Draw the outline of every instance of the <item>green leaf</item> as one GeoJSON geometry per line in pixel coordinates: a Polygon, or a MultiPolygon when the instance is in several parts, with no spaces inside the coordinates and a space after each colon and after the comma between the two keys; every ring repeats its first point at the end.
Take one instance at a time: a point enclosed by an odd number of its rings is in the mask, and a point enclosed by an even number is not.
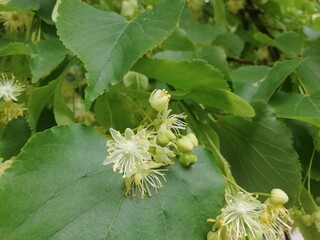
{"type": "Polygon", "coordinates": [[[232,167],[232,172],[237,182],[248,191],[269,193],[274,188],[281,188],[287,193],[291,200],[291,203],[295,201],[300,193],[296,190],[300,188],[301,172],[297,154],[292,145],[292,136],[289,130],[284,123],[276,119],[271,109],[265,105],[258,103],[254,103],[256,116],[251,120],[233,116],[224,116],[217,119],[215,128],[220,138],[220,144],[222,153],[230,163],[232,167]]]}
{"type": "Polygon", "coordinates": [[[253,35],[254,39],[262,43],[272,46],[279,48],[280,48],[279,44],[273,39],[267,35],[263,33],[259,32],[258,32],[253,35]]]}
{"type": "Polygon", "coordinates": [[[151,197],[143,199],[124,196],[124,185],[121,175],[112,171],[111,166],[106,167],[102,165],[106,155],[106,141],[92,128],[76,124],[69,126],[59,126],[33,136],[11,167],[1,176],[0,187],[0,209],[1,213],[0,224],[0,238],[13,240],[28,239],[75,239],[79,240],[96,239],[199,239],[204,239],[212,226],[205,221],[219,213],[224,193],[224,180],[216,165],[213,155],[207,150],[202,148],[197,149],[198,162],[190,168],[184,168],[177,164],[171,167],[166,176],[167,181],[162,189],[151,197]]]}
{"type": "Polygon", "coordinates": [[[58,80],[57,80],[50,82],[48,85],[41,87],[34,88],[30,97],[28,105],[28,113],[27,117],[29,125],[32,131],[35,132],[38,121],[39,118],[42,111],[52,98],[53,98],[55,90],[57,86],[58,82],[58,80]]]}
{"type": "Polygon", "coordinates": [[[207,61],[207,62],[220,70],[224,75],[227,80],[230,80],[229,73],[229,69],[227,61],[227,56],[223,48],[222,47],[214,46],[205,46],[198,51],[198,56],[203,59],[207,61]]]}
{"type": "Polygon", "coordinates": [[[250,101],[255,98],[254,97],[255,93],[256,95],[258,85],[266,79],[271,70],[271,68],[266,66],[244,66],[236,69],[230,72],[230,76],[232,80],[234,91],[237,95],[241,96],[244,100],[250,101]]]}
{"type": "Polygon", "coordinates": [[[254,39],[261,42],[271,46],[277,47],[277,48],[285,53],[289,56],[293,58],[297,57],[300,55],[303,45],[303,40],[302,36],[297,33],[288,31],[278,35],[273,39],[267,35],[260,32],[254,34],[254,39]]]}
{"type": "Polygon", "coordinates": [[[193,21],[189,23],[181,22],[181,26],[184,31],[188,34],[188,36],[194,44],[201,45],[207,45],[211,44],[213,40],[215,40],[218,36],[226,32],[225,27],[221,25],[203,24],[199,22],[193,21]]]}
{"type": "Polygon", "coordinates": [[[45,77],[51,73],[58,65],[58,64],[62,62],[65,57],[67,53],[67,49],[63,46],[62,42],[57,39],[51,38],[52,39],[43,40],[35,44],[36,45],[31,45],[33,52],[31,56],[30,62],[30,66],[32,74],[32,83],[36,83],[40,78],[45,77]]]}
{"type": "Polygon", "coordinates": [[[84,62],[87,70],[88,86],[86,90],[86,104],[88,108],[93,101],[113,84],[119,82],[137,60],[147,51],[163,41],[174,31],[184,4],[184,0],[161,0],[154,6],[152,11],[147,11],[143,13],[136,18],[129,22],[123,17],[114,13],[95,9],[79,1],[63,1],[58,9],[58,21],[57,23],[58,33],[65,45],[78,55],[80,59],[84,62]]]}
{"type": "Polygon", "coordinates": [[[54,107],[53,109],[56,123],[59,125],[66,124],[74,123],[75,121],[73,112],[68,107],[65,102],[64,98],[62,95],[62,86],[64,79],[65,78],[62,78],[58,80],[58,83],[56,89],[55,87],[54,100],[54,107]]]}
{"type": "Polygon", "coordinates": [[[285,118],[293,119],[310,123],[320,127],[320,91],[316,91],[309,95],[305,95],[296,93],[285,93],[283,92],[276,95],[271,100],[270,104],[275,110],[275,112],[278,117],[285,118]]]}
{"type": "Polygon", "coordinates": [[[188,36],[185,31],[178,27],[177,27],[173,33],[163,42],[162,47],[167,50],[180,51],[193,51],[195,50],[195,46],[194,45],[188,37],[188,36]]]}
{"type": "Polygon", "coordinates": [[[287,54],[288,56],[293,57],[291,58],[298,57],[301,53],[301,52],[303,45],[303,38],[300,34],[293,32],[284,32],[275,37],[275,40],[279,46],[280,50],[281,50],[287,54]]]}
{"type": "Polygon", "coordinates": [[[223,0],[214,0],[216,1],[211,1],[211,5],[212,4],[214,9],[214,13],[216,24],[224,27],[226,29],[228,24],[226,14],[225,4],[223,0]]]}
{"type": "Polygon", "coordinates": [[[10,0],[9,2],[4,5],[1,5],[0,3],[0,10],[3,11],[7,11],[24,10],[37,10],[39,7],[39,0],[10,0]]]}
{"type": "Polygon", "coordinates": [[[227,84],[219,70],[212,66],[201,60],[183,61],[175,61],[155,59],[140,59],[133,67],[134,70],[143,74],[150,78],[154,78],[174,86],[186,92],[184,97],[190,98],[206,106],[213,106],[238,115],[253,117],[254,115],[254,111],[251,106],[242,99],[230,91],[227,84]]]}
{"type": "Polygon", "coordinates": [[[0,157],[4,158],[6,160],[10,159],[12,156],[16,156],[20,151],[29,138],[31,134],[31,132],[24,118],[16,118],[18,119],[14,119],[7,124],[2,134],[0,141],[0,157]]]}
{"type": "Polygon", "coordinates": [[[299,71],[299,75],[301,79],[301,82],[305,90],[309,93],[313,91],[320,90],[320,81],[318,81],[314,80],[319,78],[317,77],[320,76],[320,40],[316,40],[312,45],[305,49],[303,56],[307,59],[300,65],[298,69],[299,71]]]}
{"type": "Polygon", "coordinates": [[[201,89],[196,89],[185,96],[188,97],[201,104],[205,106],[211,107],[215,107],[223,110],[228,113],[232,113],[236,115],[244,116],[249,117],[253,117],[255,114],[254,109],[245,101],[237,95],[229,91],[221,89],[212,89],[205,88],[201,89]]]}
{"type": "Polygon", "coordinates": [[[56,3],[56,1],[48,0],[43,0],[39,1],[40,8],[39,9],[37,12],[37,16],[38,16],[44,21],[48,24],[54,24],[52,20],[52,12],[54,7],[56,3]]]}
{"type": "Polygon", "coordinates": [[[165,50],[167,51],[162,51],[154,54],[153,57],[153,59],[163,59],[176,61],[181,60],[192,60],[196,58],[197,58],[196,53],[192,51],[175,51],[165,50]]]}
{"type": "Polygon", "coordinates": [[[190,60],[178,61],[159,59],[141,59],[133,66],[133,70],[142,73],[150,78],[154,78],[166,83],[173,85],[181,89],[186,90],[191,90],[196,88],[200,89],[207,88],[216,88],[220,89],[229,90],[229,88],[220,71],[205,62],[201,60],[190,60]]]}
{"type": "Polygon", "coordinates": [[[227,32],[227,33],[222,34],[217,37],[214,42],[216,46],[217,45],[222,46],[226,51],[233,55],[240,56],[240,55],[244,48],[244,41],[236,34],[227,32]]]}
{"type": "Polygon", "coordinates": [[[96,118],[101,125],[107,129],[112,127],[122,132],[127,128],[133,128],[142,120],[140,117],[138,107],[136,102],[129,96],[117,85],[111,87],[109,91],[103,95],[98,98],[94,106],[94,110],[96,118]],[[138,118],[140,121],[137,121],[138,118]]]}
{"type": "Polygon", "coordinates": [[[3,39],[1,39],[0,42],[0,56],[15,55],[31,55],[31,51],[30,47],[26,44],[21,42],[14,42],[3,39]]]}
{"type": "Polygon", "coordinates": [[[269,101],[269,100],[276,90],[283,82],[304,60],[302,59],[294,59],[292,60],[286,60],[275,64],[272,69],[269,70],[269,68],[264,66],[259,66],[241,67],[231,72],[230,76],[234,84],[235,93],[250,102],[257,100],[269,101]]]}

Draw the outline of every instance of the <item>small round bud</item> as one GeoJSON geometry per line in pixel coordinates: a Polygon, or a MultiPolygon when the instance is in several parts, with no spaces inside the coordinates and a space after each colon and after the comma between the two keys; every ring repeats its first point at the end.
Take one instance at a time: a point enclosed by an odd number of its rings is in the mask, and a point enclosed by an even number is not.
{"type": "Polygon", "coordinates": [[[310,226],[312,225],[312,218],[310,214],[304,214],[306,215],[302,215],[301,218],[300,218],[303,224],[309,227],[310,226]]]}
{"type": "Polygon", "coordinates": [[[133,18],[139,9],[138,3],[137,0],[124,0],[122,3],[121,14],[122,16],[130,18],[133,18]]]}
{"type": "Polygon", "coordinates": [[[274,205],[283,205],[288,202],[289,199],[287,195],[283,190],[276,188],[277,189],[272,189],[270,198],[270,202],[274,205]]]}
{"type": "Polygon", "coordinates": [[[159,146],[164,147],[170,142],[170,138],[165,134],[159,134],[158,136],[157,134],[156,141],[156,142],[159,146]]]}
{"type": "Polygon", "coordinates": [[[170,96],[166,90],[161,90],[155,89],[151,94],[149,100],[150,103],[152,107],[153,108],[159,112],[165,110],[169,104],[170,96]]]}
{"type": "Polygon", "coordinates": [[[180,156],[179,161],[181,164],[182,165],[187,167],[188,166],[195,164],[197,161],[197,156],[193,154],[182,154],[184,155],[180,156]]]}
{"type": "Polygon", "coordinates": [[[198,145],[198,140],[194,133],[190,133],[185,136],[193,143],[194,147],[197,147],[198,145]]]}
{"type": "Polygon", "coordinates": [[[186,153],[190,152],[194,149],[194,145],[190,139],[188,137],[184,136],[182,138],[178,139],[176,144],[177,146],[178,151],[183,152],[181,153],[186,153]]]}
{"type": "Polygon", "coordinates": [[[123,77],[123,82],[126,87],[134,89],[142,89],[146,90],[148,87],[148,78],[144,75],[136,72],[130,71],[123,77]]]}

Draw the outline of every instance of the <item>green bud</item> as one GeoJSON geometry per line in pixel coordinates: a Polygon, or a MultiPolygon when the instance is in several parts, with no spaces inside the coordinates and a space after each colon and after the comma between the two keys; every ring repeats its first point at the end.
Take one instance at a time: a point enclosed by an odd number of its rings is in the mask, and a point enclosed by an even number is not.
{"type": "Polygon", "coordinates": [[[180,156],[179,161],[181,164],[181,165],[185,166],[189,166],[195,164],[197,161],[197,156],[193,154],[184,154],[180,156]]]}
{"type": "Polygon", "coordinates": [[[289,199],[287,195],[283,190],[276,188],[277,189],[272,189],[270,198],[270,202],[274,205],[279,206],[279,205],[283,205],[288,202],[289,199]]]}
{"type": "Polygon", "coordinates": [[[198,145],[198,140],[194,133],[190,133],[185,136],[193,143],[194,147],[197,147],[198,145]]]}
{"type": "Polygon", "coordinates": [[[151,5],[147,5],[146,10],[148,11],[152,11],[153,10],[153,6],[151,5]]]}
{"type": "Polygon", "coordinates": [[[306,215],[302,215],[301,218],[300,218],[303,224],[309,227],[310,226],[312,225],[312,218],[310,214],[304,214],[306,215]]]}
{"type": "Polygon", "coordinates": [[[194,145],[190,139],[188,137],[184,136],[178,140],[177,139],[177,143],[176,143],[178,151],[183,152],[181,153],[186,153],[190,152],[194,149],[194,145]]]}
{"type": "Polygon", "coordinates": [[[158,136],[157,134],[156,141],[156,142],[159,146],[164,147],[170,142],[170,138],[165,134],[159,134],[158,136]]]}
{"type": "Polygon", "coordinates": [[[136,72],[130,71],[123,77],[123,82],[126,87],[133,89],[141,89],[146,90],[148,87],[148,79],[146,76],[136,72]]]}

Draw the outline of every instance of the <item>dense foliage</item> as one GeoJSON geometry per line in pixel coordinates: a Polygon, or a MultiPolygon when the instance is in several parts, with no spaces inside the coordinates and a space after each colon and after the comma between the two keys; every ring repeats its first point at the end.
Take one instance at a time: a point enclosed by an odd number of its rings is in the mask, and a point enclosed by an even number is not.
{"type": "Polygon", "coordinates": [[[59,0],[0,0],[0,189],[0,239],[229,239],[282,239],[282,229],[288,239],[291,229],[298,227],[305,239],[320,240],[320,3],[315,0],[59,0]]]}

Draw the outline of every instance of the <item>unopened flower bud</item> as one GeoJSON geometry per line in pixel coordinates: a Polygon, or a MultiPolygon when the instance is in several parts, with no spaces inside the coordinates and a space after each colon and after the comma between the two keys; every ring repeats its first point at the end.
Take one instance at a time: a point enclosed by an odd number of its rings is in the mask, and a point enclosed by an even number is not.
{"type": "Polygon", "coordinates": [[[287,195],[283,190],[276,188],[277,189],[272,189],[270,198],[270,202],[275,205],[283,205],[288,202],[289,199],[287,195]]]}
{"type": "Polygon", "coordinates": [[[130,18],[133,18],[138,10],[139,10],[139,8],[137,0],[124,0],[122,3],[121,14],[122,16],[130,18]]]}
{"type": "Polygon", "coordinates": [[[159,134],[158,136],[157,134],[156,141],[156,142],[159,146],[164,147],[170,142],[170,138],[165,134],[159,134]]]}
{"type": "Polygon", "coordinates": [[[193,143],[194,147],[197,147],[198,145],[198,140],[194,133],[190,133],[185,136],[193,143]]]}
{"type": "Polygon", "coordinates": [[[306,215],[302,215],[300,219],[301,219],[302,223],[306,226],[311,226],[312,224],[312,218],[310,214],[304,214],[306,215]]]}
{"type": "Polygon", "coordinates": [[[177,145],[176,143],[178,151],[183,152],[181,153],[186,153],[190,152],[194,149],[194,145],[193,143],[188,137],[184,136],[178,140],[177,141],[177,145]]]}
{"type": "Polygon", "coordinates": [[[149,100],[150,103],[153,108],[159,112],[165,110],[169,104],[170,96],[166,90],[161,90],[155,89],[151,94],[149,100]]]}
{"type": "Polygon", "coordinates": [[[182,154],[184,155],[180,156],[179,161],[183,166],[189,166],[195,164],[197,161],[197,156],[193,154],[182,154]]]}

